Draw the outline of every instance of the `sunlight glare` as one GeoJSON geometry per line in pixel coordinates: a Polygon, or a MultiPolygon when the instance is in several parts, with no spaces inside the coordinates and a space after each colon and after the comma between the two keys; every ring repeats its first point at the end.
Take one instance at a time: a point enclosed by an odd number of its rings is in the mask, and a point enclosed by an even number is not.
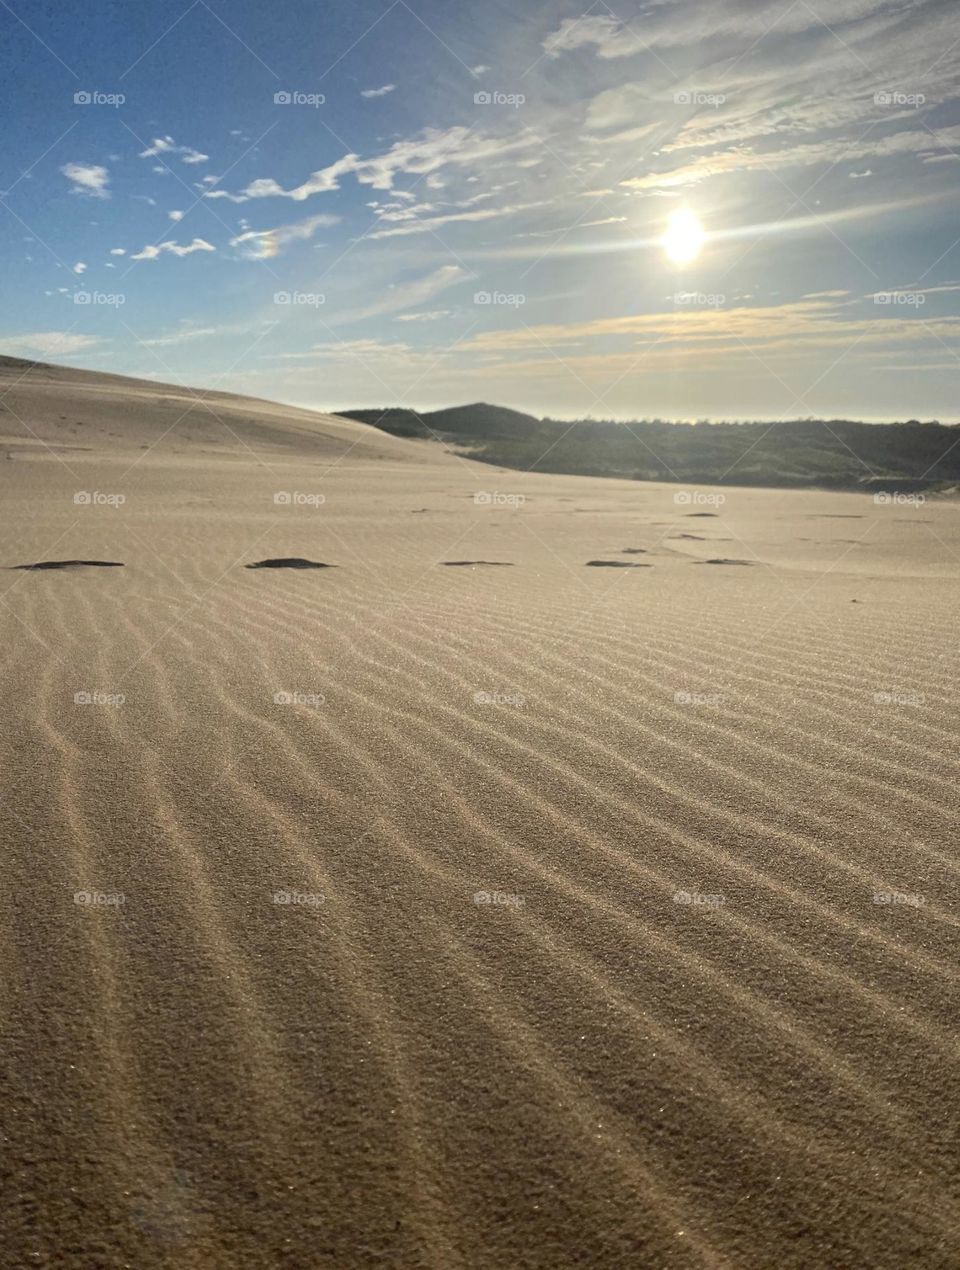
{"type": "Polygon", "coordinates": [[[673,212],[670,217],[662,240],[662,245],[669,259],[676,264],[686,264],[695,259],[700,252],[705,236],[701,223],[695,214],[686,207],[673,212]]]}

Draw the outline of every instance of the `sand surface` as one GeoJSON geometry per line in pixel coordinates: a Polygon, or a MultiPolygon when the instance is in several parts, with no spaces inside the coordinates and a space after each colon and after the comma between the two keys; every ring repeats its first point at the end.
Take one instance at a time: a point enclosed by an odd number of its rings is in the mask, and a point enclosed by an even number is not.
{"type": "Polygon", "coordinates": [[[675,502],[676,487],[506,472],[332,417],[102,376],[0,370],[1,765],[0,854],[0,1241],[3,1265],[66,1267],[690,1267],[957,1266],[958,672],[960,505],[883,506],[862,495],[725,489],[725,503],[675,502]],[[246,568],[268,559],[335,566],[246,568]]]}

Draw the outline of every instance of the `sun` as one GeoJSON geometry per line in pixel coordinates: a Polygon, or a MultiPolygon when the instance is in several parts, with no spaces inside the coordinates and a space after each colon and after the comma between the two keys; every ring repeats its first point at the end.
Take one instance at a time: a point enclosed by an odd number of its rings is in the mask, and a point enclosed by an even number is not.
{"type": "Polygon", "coordinates": [[[705,238],[704,230],[697,216],[686,207],[673,212],[670,217],[661,243],[669,259],[676,264],[685,264],[691,262],[698,256],[705,238]]]}

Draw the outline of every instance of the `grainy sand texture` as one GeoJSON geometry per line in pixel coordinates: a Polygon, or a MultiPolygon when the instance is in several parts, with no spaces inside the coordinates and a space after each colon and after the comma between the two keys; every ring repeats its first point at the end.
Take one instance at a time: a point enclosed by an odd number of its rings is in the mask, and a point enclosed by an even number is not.
{"type": "Polygon", "coordinates": [[[397,1267],[402,1269],[957,1266],[957,1006],[960,507],[947,499],[906,506],[852,494],[706,489],[508,472],[331,416],[138,381],[7,363],[0,371],[2,582],[0,1243],[5,1267],[397,1267]]]}

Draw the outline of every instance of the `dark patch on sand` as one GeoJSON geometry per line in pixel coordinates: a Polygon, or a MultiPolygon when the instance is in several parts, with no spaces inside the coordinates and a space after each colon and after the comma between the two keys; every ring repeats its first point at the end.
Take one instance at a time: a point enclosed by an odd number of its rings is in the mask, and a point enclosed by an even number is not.
{"type": "Polygon", "coordinates": [[[492,561],[482,560],[465,560],[461,561],[445,561],[441,562],[444,566],[455,567],[468,567],[479,566],[502,567],[513,567],[513,562],[492,561]]]}
{"type": "Polygon", "coordinates": [[[652,564],[641,562],[628,562],[616,560],[592,560],[585,563],[587,567],[601,567],[624,568],[632,569],[639,568],[652,568],[652,564]]]}
{"type": "Polygon", "coordinates": [[[275,568],[302,569],[318,569],[336,567],[325,563],[312,561],[308,559],[296,557],[288,558],[271,558],[246,565],[246,569],[275,568]]]}
{"type": "Polygon", "coordinates": [[[749,567],[753,565],[754,561],[730,558],[712,558],[704,561],[696,562],[697,563],[713,565],[727,565],[744,566],[749,567]]]}
{"type": "Polygon", "coordinates": [[[45,561],[15,566],[10,566],[14,569],[23,570],[47,570],[70,569],[85,567],[124,567],[124,562],[93,560],[66,560],[62,561],[45,561]]]}

